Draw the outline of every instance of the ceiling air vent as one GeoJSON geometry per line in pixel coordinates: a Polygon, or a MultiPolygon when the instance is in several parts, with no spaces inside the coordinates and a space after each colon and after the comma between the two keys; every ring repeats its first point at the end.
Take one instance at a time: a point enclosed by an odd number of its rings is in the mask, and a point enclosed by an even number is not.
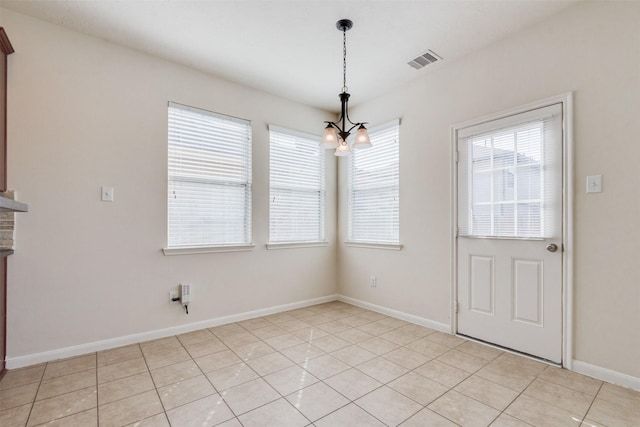
{"type": "Polygon", "coordinates": [[[418,70],[428,65],[437,61],[441,60],[441,58],[431,50],[429,50],[423,54],[408,62],[408,65],[418,70]]]}

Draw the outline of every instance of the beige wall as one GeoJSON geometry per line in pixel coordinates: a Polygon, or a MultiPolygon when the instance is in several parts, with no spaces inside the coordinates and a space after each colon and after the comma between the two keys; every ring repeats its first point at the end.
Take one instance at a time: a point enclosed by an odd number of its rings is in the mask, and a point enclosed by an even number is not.
{"type": "MultiPolygon", "coordinates": [[[[585,2],[567,10],[541,24],[484,49],[467,58],[417,72],[423,75],[411,84],[354,110],[350,116],[376,124],[401,117],[400,144],[400,236],[405,248],[400,252],[339,246],[339,292],[344,295],[432,320],[449,324],[450,291],[451,287],[450,256],[451,188],[450,125],[574,90],[575,160],[575,250],[574,359],[640,378],[640,175],[638,171],[640,148],[636,135],[640,132],[640,2],[585,2]],[[585,176],[602,174],[604,191],[599,194],[585,194],[585,176]],[[378,276],[377,288],[369,287],[369,275],[378,276]]],[[[345,193],[340,191],[340,241],[344,241],[346,226],[345,193]]],[[[345,161],[340,161],[340,182],[344,181],[345,161]]]]}
{"type": "Polygon", "coordinates": [[[9,59],[9,94],[9,187],[18,190],[18,199],[29,203],[30,212],[17,218],[16,252],[8,261],[8,354],[10,358],[134,334],[335,294],[336,161],[327,155],[327,232],[329,247],[295,249],[265,250],[268,235],[268,122],[319,135],[327,113],[216,79],[199,72],[2,9],[2,22],[16,51],[9,59]],[[166,256],[160,250],[166,244],[167,106],[169,100],[252,120],[253,135],[253,240],[257,247],[251,252],[166,256]],[[192,283],[192,301],[188,317],[178,306],[168,304],[168,291],[181,282],[192,283]],[[100,186],[114,186],[115,202],[100,202],[100,186]]]}
{"type": "MultiPolygon", "coordinates": [[[[538,25],[467,58],[420,71],[415,82],[353,110],[351,115],[375,124],[401,117],[401,240],[405,248],[399,252],[336,246],[335,162],[328,160],[327,232],[331,245],[325,248],[268,251],[263,247],[268,235],[268,122],[316,133],[326,113],[219,80],[193,70],[71,32],[1,9],[0,24],[6,28],[16,50],[9,60],[9,184],[30,207],[30,213],[17,216],[16,253],[9,260],[9,357],[27,355],[336,293],[438,322],[449,324],[450,266],[450,125],[568,91],[575,94],[575,359],[640,378],[640,203],[639,146],[630,135],[639,134],[640,88],[640,3],[582,3],[538,25]],[[252,252],[164,257],[160,250],[166,239],[166,102],[170,100],[245,118],[253,121],[254,153],[253,239],[257,246],[252,252]],[[193,283],[193,303],[189,317],[167,302],[167,291],[181,281],[193,283]],[[604,193],[584,194],[585,175],[603,174],[604,193]],[[100,203],[100,185],[115,186],[115,203],[100,203]],[[369,287],[369,275],[378,276],[378,287],[369,287]]],[[[344,240],[346,204],[341,191],[339,242],[344,240]]],[[[345,183],[342,163],[340,182],[345,183]]]]}

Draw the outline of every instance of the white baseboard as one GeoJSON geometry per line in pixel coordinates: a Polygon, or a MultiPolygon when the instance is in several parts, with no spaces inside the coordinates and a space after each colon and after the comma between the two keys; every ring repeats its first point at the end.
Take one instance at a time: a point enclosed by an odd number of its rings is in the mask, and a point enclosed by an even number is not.
{"type": "Polygon", "coordinates": [[[450,335],[451,329],[450,325],[406,313],[370,303],[353,298],[341,295],[337,295],[337,300],[356,306],[380,313],[412,323],[446,333],[450,335]]]}
{"type": "Polygon", "coordinates": [[[6,356],[6,369],[14,369],[37,364],[81,355],[109,349],[131,344],[163,338],[197,330],[250,319],[337,300],[339,296],[335,294],[251,311],[237,314],[220,317],[192,323],[125,336],[62,348],[39,353],[13,357],[6,356]]]}
{"type": "Polygon", "coordinates": [[[640,391],[640,378],[632,376],[605,368],[593,365],[580,361],[574,359],[572,368],[575,372],[625,387],[640,391]]]}
{"type": "MultiPolygon", "coordinates": [[[[250,319],[337,300],[446,333],[450,333],[450,325],[406,313],[338,294],[326,296],[225,316],[187,324],[99,341],[38,353],[12,357],[7,355],[6,364],[6,369],[15,369],[32,365],[109,349],[131,344],[172,336],[197,330],[250,319]]],[[[640,391],[640,378],[635,377],[573,359],[573,371],[609,382],[640,391]]]]}

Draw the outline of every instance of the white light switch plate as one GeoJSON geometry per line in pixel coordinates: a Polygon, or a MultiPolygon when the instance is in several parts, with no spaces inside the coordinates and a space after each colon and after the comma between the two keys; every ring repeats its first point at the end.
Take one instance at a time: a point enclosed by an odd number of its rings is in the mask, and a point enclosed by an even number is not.
{"type": "Polygon", "coordinates": [[[586,192],[589,193],[598,193],[602,192],[602,175],[596,175],[592,176],[587,176],[586,187],[586,192]]]}
{"type": "Polygon", "coordinates": [[[104,201],[113,202],[114,198],[114,191],[113,187],[107,187],[103,186],[102,188],[101,186],[101,195],[102,193],[101,200],[104,201]]]}

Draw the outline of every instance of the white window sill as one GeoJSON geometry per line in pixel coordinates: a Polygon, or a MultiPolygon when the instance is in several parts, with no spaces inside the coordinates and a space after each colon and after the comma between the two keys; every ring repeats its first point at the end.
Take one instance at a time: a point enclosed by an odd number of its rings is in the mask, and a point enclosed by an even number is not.
{"type": "Polygon", "coordinates": [[[402,244],[378,243],[356,242],[347,241],[344,246],[353,247],[357,247],[375,249],[394,250],[398,251],[402,250],[403,246],[402,244]]]}
{"type": "Polygon", "coordinates": [[[267,243],[266,246],[268,250],[277,249],[286,249],[299,248],[320,247],[324,247],[328,245],[328,242],[324,241],[322,242],[291,242],[271,243],[267,243]]]}
{"type": "Polygon", "coordinates": [[[181,247],[163,248],[162,250],[165,256],[182,255],[206,253],[232,252],[245,251],[249,251],[254,249],[256,245],[250,244],[243,245],[230,245],[208,246],[193,246],[181,247]]]}

